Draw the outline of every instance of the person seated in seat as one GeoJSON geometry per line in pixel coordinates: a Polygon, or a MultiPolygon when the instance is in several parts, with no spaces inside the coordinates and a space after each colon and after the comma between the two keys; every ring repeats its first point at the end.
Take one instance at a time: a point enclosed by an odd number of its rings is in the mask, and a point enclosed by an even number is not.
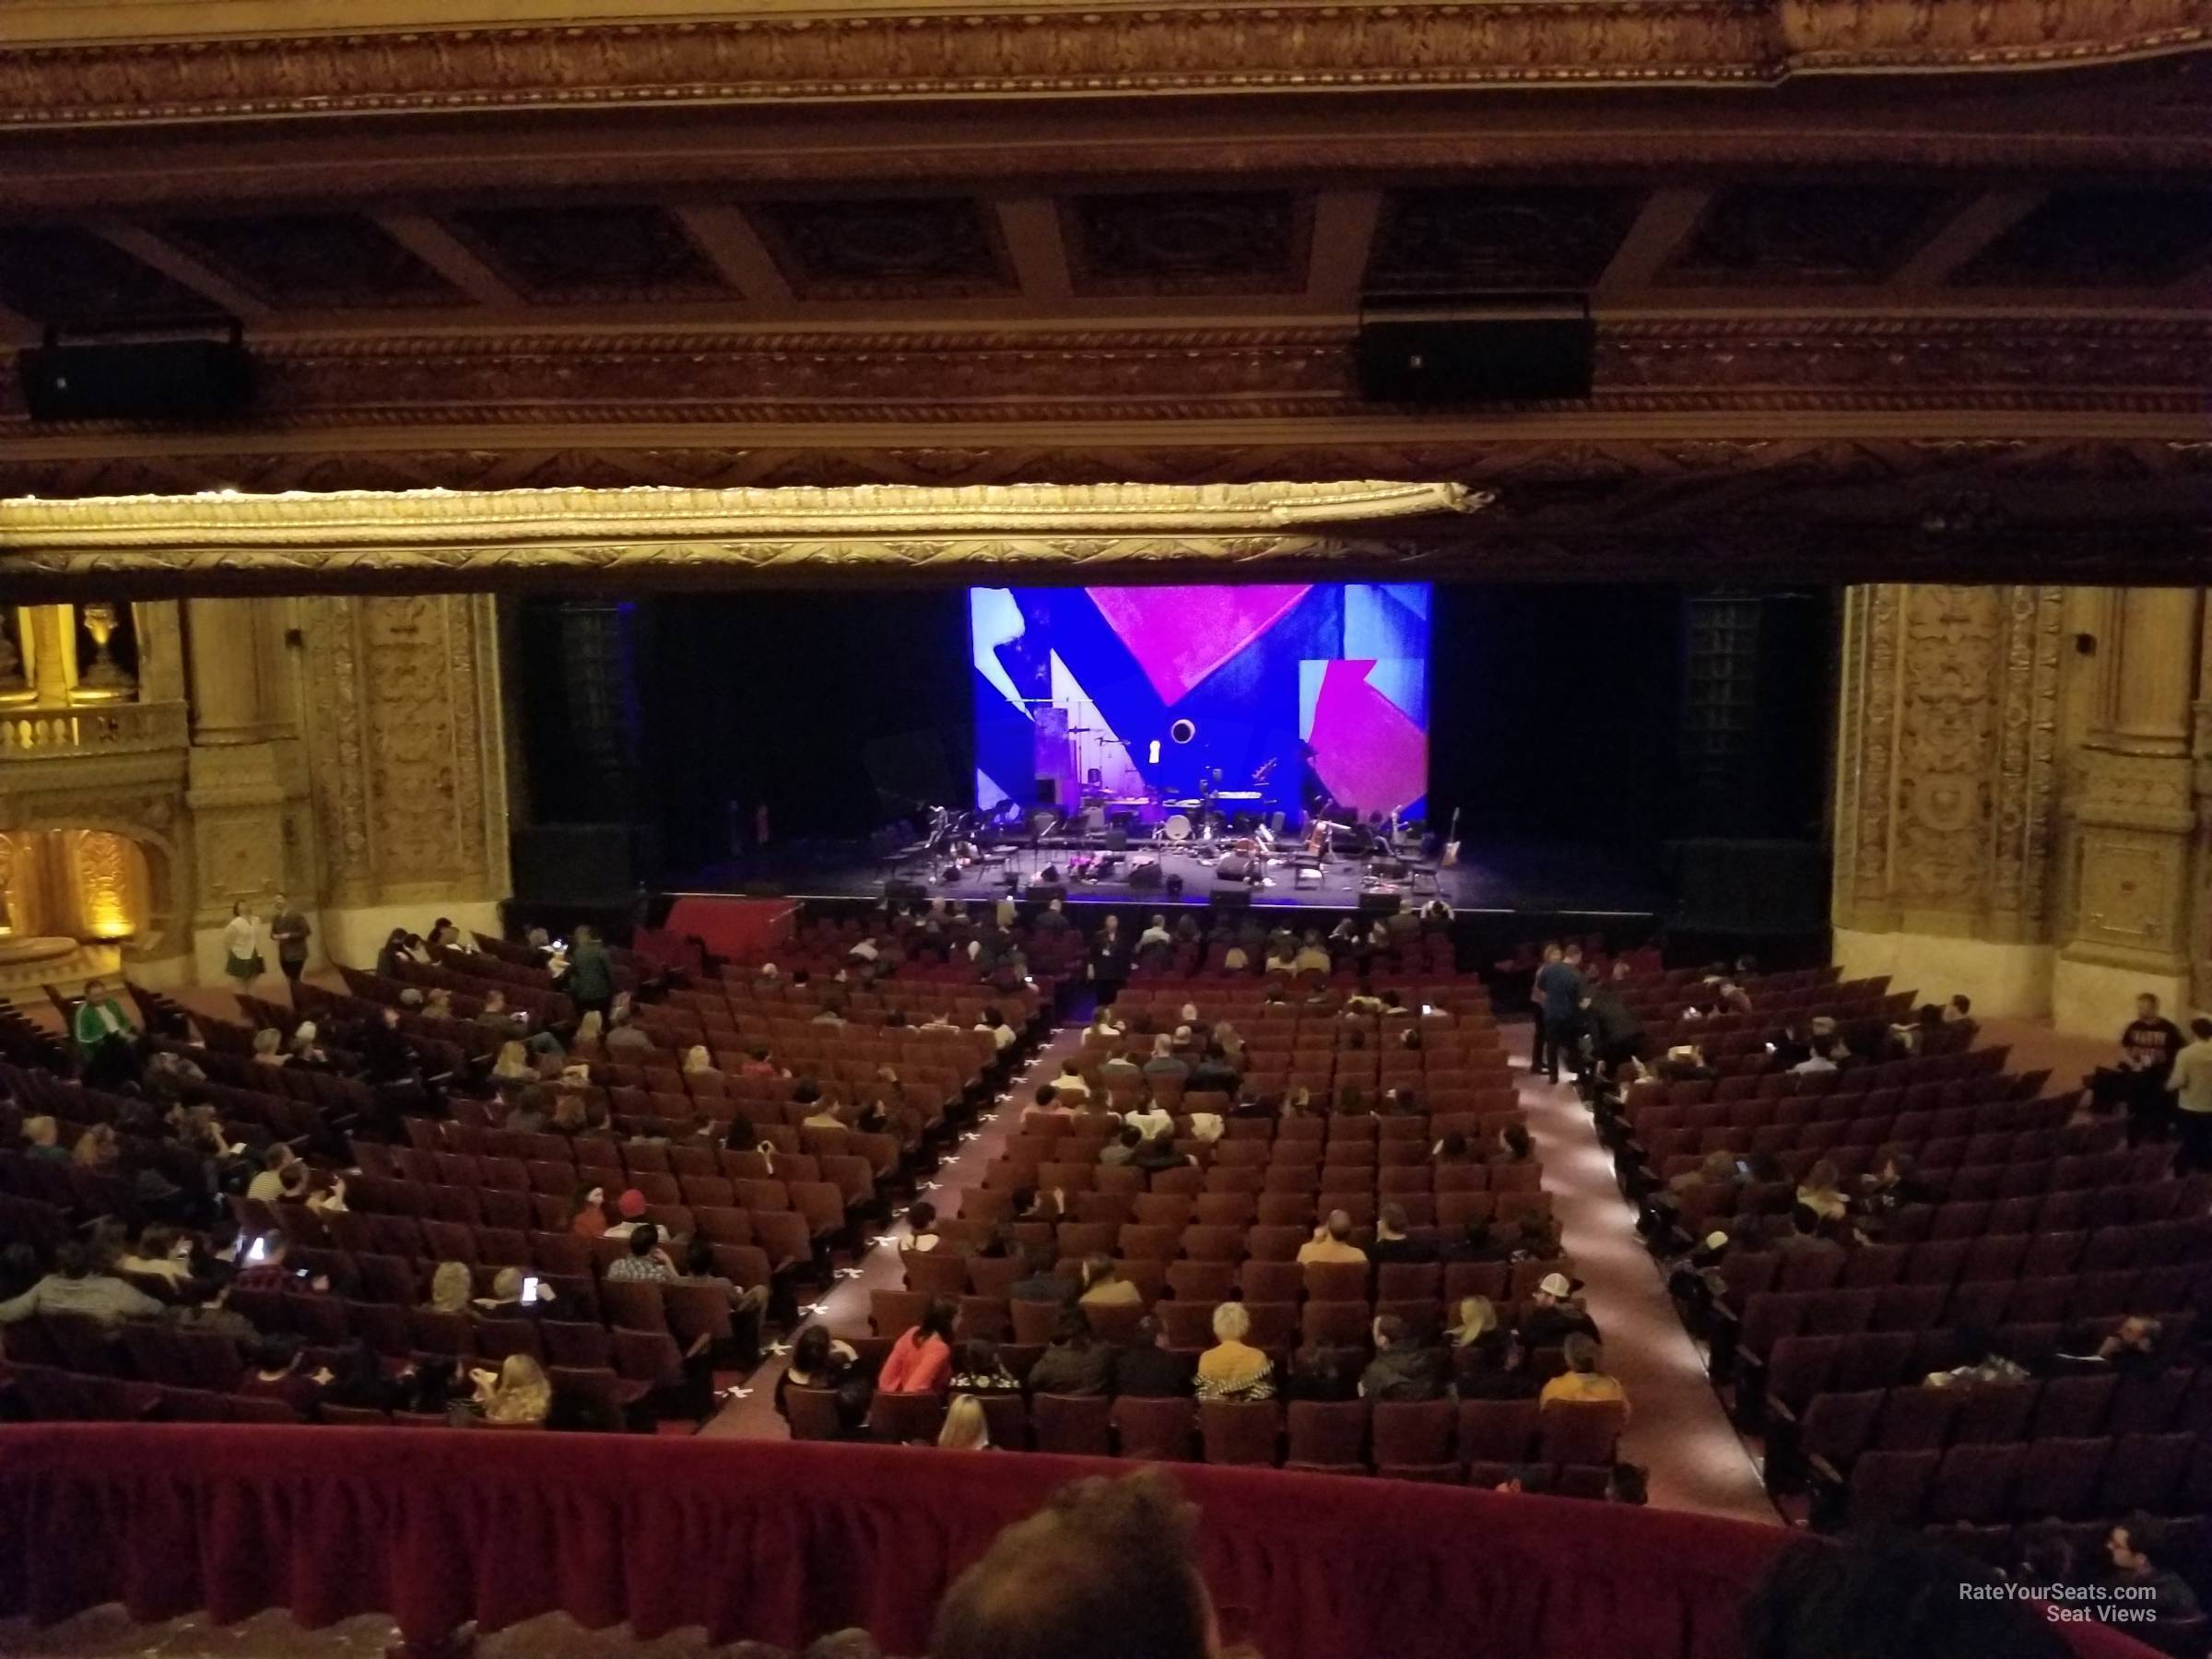
{"type": "Polygon", "coordinates": [[[1394,1202],[1386,1202],[1379,1209],[1375,1239],[1367,1251],[1368,1259],[1378,1264],[1403,1263],[1428,1263],[1436,1260],[1437,1251],[1430,1241],[1409,1236],[1407,1217],[1403,1206],[1394,1202]]]}
{"type": "Polygon", "coordinates": [[[486,1423],[511,1426],[528,1425],[544,1426],[551,1405],[551,1388],[547,1376],[537,1359],[520,1352],[507,1357],[496,1371],[481,1367],[468,1372],[476,1392],[470,1409],[486,1423]]]}
{"type": "Polygon", "coordinates": [[[956,1315],[955,1304],[945,1298],[933,1298],[925,1306],[918,1323],[896,1338],[876,1382],[878,1392],[896,1394],[937,1393],[946,1386],[951,1372],[951,1336],[956,1315]]]}
{"type": "Polygon", "coordinates": [[[1216,1308],[1211,1323],[1217,1343],[1201,1356],[1197,1366],[1196,1396],[1201,1401],[1265,1400],[1275,1396],[1272,1361],[1264,1352],[1245,1343],[1250,1332],[1250,1316],[1240,1302],[1223,1302],[1216,1308]]]}
{"type": "Polygon", "coordinates": [[[1148,1398],[1183,1397],[1192,1393],[1193,1380],[1191,1361],[1167,1347],[1165,1326],[1149,1314],[1138,1323],[1131,1345],[1118,1351],[1114,1359],[1112,1390],[1115,1394],[1148,1398]]]}
{"type": "Polygon", "coordinates": [[[1280,1397],[1288,1401],[1338,1403],[1359,1398],[1363,1356],[1358,1348],[1328,1344],[1310,1344],[1294,1350],[1280,1387],[1280,1397]]]}
{"type": "Polygon", "coordinates": [[[469,1265],[458,1261],[439,1262],[433,1272],[427,1309],[439,1313],[465,1313],[468,1310],[473,1292],[473,1278],[469,1265]]]}
{"type": "MultiPolygon", "coordinates": [[[[2138,1512],[2112,1528],[2106,1538],[2106,1552],[2112,1569],[2106,1583],[2127,1591],[2127,1606],[2150,1610],[2156,1618],[2147,1638],[2155,1643],[2177,1623],[2200,1618],[2203,1611],[2193,1588],[2171,1564],[2171,1539],[2157,1521],[2138,1512]]],[[[2139,1626],[2129,1626],[2131,1633],[2143,1634],[2139,1626]]]]}
{"type": "Polygon", "coordinates": [[[2065,1659],[2073,1649],[2038,1608],[2000,1594],[1988,1569],[1912,1532],[1837,1540],[1806,1538],[1780,1549],[1744,1602],[1741,1614],[1741,1652],[1745,1659],[1838,1659],[1839,1655],[1881,1655],[1883,1659],[2065,1659]]]}
{"type": "Polygon", "coordinates": [[[1006,1367],[997,1343],[978,1337],[961,1344],[949,1383],[953,1394],[1004,1394],[1020,1391],[1023,1383],[1006,1367]]]}
{"type": "Polygon", "coordinates": [[[1122,1167],[1133,1164],[1146,1139],[1144,1132],[1133,1122],[1125,1121],[1116,1136],[1101,1147],[1096,1161],[1103,1167],[1122,1167]]]}
{"type": "Polygon", "coordinates": [[[2060,1351],[2059,1359],[2074,1370],[2110,1368],[2122,1376],[2149,1374],[2164,1368],[2166,1361],[2159,1347],[2164,1329],[2160,1321],[2147,1316],[2130,1315],[2123,1318],[2100,1339],[2077,1335],[2060,1351]]]}
{"type": "Polygon", "coordinates": [[[1517,1165],[1530,1163],[1534,1158],[1533,1139],[1524,1124],[1513,1123],[1502,1126],[1498,1137],[1496,1147],[1489,1159],[1493,1165],[1517,1165]]]}
{"type": "Polygon", "coordinates": [[[1801,1202],[1793,1206],[1785,1229],[1775,1237],[1772,1248],[1786,1255],[1841,1255],[1843,1248],[1835,1241],[1822,1235],[1820,1216],[1812,1206],[1801,1202]]]}
{"type": "Polygon", "coordinates": [[[1148,1175],[1184,1167],[1194,1160],[1176,1147],[1171,1134],[1160,1135],[1144,1143],[1133,1156],[1132,1164],[1148,1175]]]}
{"type": "Polygon", "coordinates": [[[1058,1489],[1040,1512],[1004,1530],[981,1559],[959,1577],[940,1606],[929,1652],[943,1659],[1222,1659],[1217,1618],[1196,1565],[1195,1514],[1163,1477],[1149,1470],[1116,1482],[1095,1477],[1058,1489]]]}
{"type": "Polygon", "coordinates": [[[1353,1227],[1347,1211],[1333,1209],[1315,1231],[1314,1236],[1300,1246],[1296,1258],[1300,1265],[1343,1263],[1365,1264],[1369,1259],[1367,1253],[1350,1242],[1353,1227]]]}
{"type": "Polygon", "coordinates": [[[611,1282],[673,1282],[677,1277],[673,1259],[662,1246],[659,1228],[652,1222],[639,1222],[628,1234],[629,1253],[608,1265],[605,1271],[605,1278],[611,1282]]]}
{"type": "Polygon", "coordinates": [[[255,1338],[246,1348],[247,1369],[237,1392],[249,1397],[279,1399],[304,1417],[312,1417],[327,1386],[334,1379],[331,1371],[320,1367],[311,1372],[301,1368],[302,1340],[293,1333],[276,1333],[255,1338]]]}
{"type": "Polygon", "coordinates": [[[1079,1305],[1141,1306],[1143,1296],[1135,1284],[1119,1275],[1111,1257],[1102,1253],[1093,1253],[1086,1257],[1082,1269],[1082,1289],[1078,1298],[1079,1305]]]}
{"type": "Polygon", "coordinates": [[[1033,1364],[1026,1382],[1030,1394],[1103,1395],[1111,1390],[1114,1356],[1112,1347],[1097,1339],[1081,1307],[1064,1309],[1050,1345],[1033,1364]]]}
{"type": "Polygon", "coordinates": [[[790,1388],[835,1389],[843,1382],[858,1358],[855,1350],[848,1344],[833,1337],[825,1325],[810,1324],[797,1334],[784,1372],[778,1379],[772,1402],[779,1416],[789,1417],[786,1391],[790,1388]]]}
{"type": "Polygon", "coordinates": [[[1841,1175],[1833,1161],[1822,1158],[1812,1165],[1796,1189],[1795,1203],[1810,1208],[1822,1224],[1841,1222],[1850,1210],[1850,1199],[1841,1189],[1841,1175]]]}
{"type": "Polygon", "coordinates": [[[1538,1396],[1541,1406],[1548,1407],[1559,1404],[1618,1401],[1627,1405],[1626,1394],[1618,1380],[1601,1371],[1602,1351],[1598,1343],[1586,1334],[1577,1333],[1568,1335],[1563,1345],[1567,1370],[1545,1384],[1538,1396]]]}
{"type": "Polygon", "coordinates": [[[1397,1403],[1420,1402],[1445,1398],[1451,1390],[1442,1351],[1418,1341],[1405,1320],[1394,1314],[1382,1314],[1371,1324],[1375,1355],[1359,1379],[1359,1394],[1369,1401],[1397,1403]]]}
{"type": "Polygon", "coordinates": [[[1580,1334],[1595,1342],[1600,1338],[1596,1325],[1576,1298],[1579,1284],[1564,1274],[1554,1272],[1541,1279],[1531,1299],[1531,1305],[1520,1326],[1522,1339],[1531,1349],[1563,1345],[1570,1335],[1580,1334]]]}
{"type": "Polygon", "coordinates": [[[910,1234],[903,1247],[918,1253],[925,1253],[937,1250],[944,1241],[937,1230],[938,1213],[935,1206],[924,1198],[911,1205],[905,1216],[910,1234]]]}
{"type": "Polygon", "coordinates": [[[1166,1109],[1156,1101],[1147,1099],[1135,1109],[1123,1114],[1122,1122],[1125,1127],[1135,1127],[1145,1139],[1154,1139],[1163,1135],[1173,1136],[1174,1118],[1166,1109]]]}
{"type": "Polygon", "coordinates": [[[980,1403],[971,1394],[956,1394],[950,1402],[935,1444],[939,1450],[986,1450],[992,1448],[987,1418],[980,1403]]]}
{"type": "Polygon", "coordinates": [[[14,1324],[43,1313],[76,1313],[111,1324],[128,1318],[156,1316],[162,1312],[162,1303],[116,1277],[93,1271],[92,1259],[86,1246],[73,1240],[55,1247],[51,1271],[19,1295],[0,1304],[0,1325],[14,1324]]]}

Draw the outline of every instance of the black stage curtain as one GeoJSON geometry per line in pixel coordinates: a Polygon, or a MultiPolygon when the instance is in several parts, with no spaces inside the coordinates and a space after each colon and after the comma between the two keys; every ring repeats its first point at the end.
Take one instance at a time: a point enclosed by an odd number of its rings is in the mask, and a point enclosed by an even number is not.
{"type": "Polygon", "coordinates": [[[767,806],[775,841],[865,835],[883,825],[904,795],[966,805],[973,790],[965,589],[853,593],[772,592],[742,595],[663,595],[644,602],[639,669],[647,783],[668,870],[685,871],[720,863],[732,856],[734,834],[750,842],[756,806],[767,806]]]}
{"type": "Polygon", "coordinates": [[[1440,831],[1459,806],[1462,834],[1471,840],[1542,841],[1651,852],[1677,830],[1676,782],[1682,684],[1681,592],[1675,587],[1609,584],[1542,585],[1439,583],[1434,591],[1431,684],[1431,816],[1440,831]]]}

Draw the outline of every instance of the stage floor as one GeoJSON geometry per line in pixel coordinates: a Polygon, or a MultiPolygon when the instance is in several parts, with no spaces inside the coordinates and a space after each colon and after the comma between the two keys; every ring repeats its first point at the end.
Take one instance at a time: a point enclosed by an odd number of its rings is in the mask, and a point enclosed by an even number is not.
{"type": "MultiPolygon", "coordinates": [[[[1588,847],[1511,842],[1463,845],[1460,864],[1435,873],[1435,889],[1459,912],[1653,916],[1666,910],[1670,896],[1655,877],[1611,852],[1588,847]]],[[[668,893],[735,893],[754,883],[775,881],[789,898],[847,900],[880,897],[890,868],[885,863],[823,849],[794,849],[771,859],[757,858],[702,868],[667,885],[668,893]]],[[[1159,888],[1134,888],[1123,878],[1069,885],[1069,903],[1207,905],[1214,892],[1244,888],[1244,883],[1222,881],[1193,853],[1144,846],[1132,850],[1141,855],[1159,854],[1164,874],[1183,877],[1179,900],[1159,888]]],[[[1288,864],[1269,870],[1272,885],[1250,888],[1253,906],[1345,911],[1358,908],[1365,865],[1339,859],[1323,867],[1320,886],[1296,886],[1288,864]]],[[[920,881],[931,896],[968,901],[995,898],[1006,890],[1006,874],[1017,875],[1021,893],[1045,864],[1068,869],[1066,852],[1014,853],[1006,864],[971,868],[951,883],[912,863],[898,866],[900,877],[920,881]]],[[[1424,902],[1432,891],[1425,871],[1418,881],[1396,884],[1408,906],[1424,902]]]]}

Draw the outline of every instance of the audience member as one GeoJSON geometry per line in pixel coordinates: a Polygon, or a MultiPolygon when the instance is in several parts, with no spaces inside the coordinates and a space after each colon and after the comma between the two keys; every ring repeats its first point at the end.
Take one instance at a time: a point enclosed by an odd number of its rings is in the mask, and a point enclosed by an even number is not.
{"type": "Polygon", "coordinates": [[[1049,1346],[1032,1365],[1027,1382],[1029,1392],[1033,1394],[1103,1395],[1111,1390],[1114,1359],[1111,1347],[1096,1339],[1088,1320],[1080,1307],[1064,1309],[1049,1346]]]}
{"type": "Polygon", "coordinates": [[[1599,1370],[1602,1355],[1598,1343],[1586,1334],[1577,1332],[1565,1337],[1563,1350],[1567,1370],[1545,1384],[1538,1396],[1542,1406],[1562,1404],[1618,1401],[1626,1406],[1626,1394],[1618,1380],[1599,1370]]]}
{"type": "Polygon", "coordinates": [[[952,1370],[950,1343],[956,1311],[954,1303],[939,1297],[927,1303],[918,1324],[897,1337],[876,1382],[878,1391],[887,1394],[927,1394],[945,1388],[952,1370]]]}
{"type": "Polygon", "coordinates": [[[1348,1212],[1333,1209],[1312,1238],[1300,1247],[1296,1259],[1301,1265],[1319,1263],[1366,1263],[1369,1259],[1365,1252],[1350,1242],[1352,1224],[1348,1212]]]}
{"type": "Polygon", "coordinates": [[[1153,1398],[1180,1397],[1192,1393],[1193,1376],[1190,1360],[1168,1348],[1165,1329],[1158,1319],[1148,1315],[1138,1322],[1132,1343],[1115,1353],[1113,1371],[1113,1393],[1117,1395],[1153,1398]]]}
{"type": "Polygon", "coordinates": [[[1265,1354],[1245,1343],[1250,1332],[1250,1317],[1241,1304],[1233,1301],[1218,1304],[1212,1316],[1212,1327],[1217,1342],[1201,1356],[1197,1366],[1196,1394],[1200,1400],[1264,1400],[1274,1396],[1273,1365],[1265,1354]]]}

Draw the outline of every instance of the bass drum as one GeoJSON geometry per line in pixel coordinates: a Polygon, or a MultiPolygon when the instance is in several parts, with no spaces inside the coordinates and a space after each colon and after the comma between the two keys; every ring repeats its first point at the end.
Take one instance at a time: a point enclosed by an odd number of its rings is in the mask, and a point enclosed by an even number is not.
{"type": "Polygon", "coordinates": [[[1184,813],[1177,812],[1168,818],[1161,828],[1166,840],[1176,842],[1189,841],[1193,834],[1193,826],[1190,818],[1184,813]]]}

